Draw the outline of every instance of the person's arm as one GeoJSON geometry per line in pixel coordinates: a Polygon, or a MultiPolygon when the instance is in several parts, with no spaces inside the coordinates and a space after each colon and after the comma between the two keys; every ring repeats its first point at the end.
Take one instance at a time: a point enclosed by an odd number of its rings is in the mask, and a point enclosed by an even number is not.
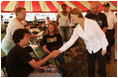
{"type": "Polygon", "coordinates": [[[113,16],[114,28],[115,30],[114,39],[117,38],[117,17],[115,15],[113,16]]]}
{"type": "Polygon", "coordinates": [[[60,18],[59,13],[56,20],[57,25],[58,24],[59,16],[60,18]]]}
{"type": "Polygon", "coordinates": [[[51,52],[47,49],[47,45],[44,45],[43,48],[44,51],[50,54],[51,52]]]}
{"type": "Polygon", "coordinates": [[[35,22],[33,20],[33,25],[35,25],[35,22]]]}
{"type": "Polygon", "coordinates": [[[105,14],[103,14],[103,19],[104,17],[103,22],[103,26],[104,26],[102,30],[103,30],[104,33],[106,33],[108,25],[108,23],[107,18],[105,14]]]}
{"type": "Polygon", "coordinates": [[[107,27],[105,27],[102,29],[105,34],[107,30],[107,27]]]}
{"type": "Polygon", "coordinates": [[[42,65],[51,58],[54,58],[58,56],[58,53],[57,52],[53,52],[48,55],[48,56],[43,59],[39,61],[38,62],[33,59],[32,60],[28,62],[33,68],[38,69],[42,66],[40,65],[42,65]]]}
{"type": "Polygon", "coordinates": [[[28,36],[31,38],[36,38],[38,36],[36,35],[32,34],[28,36]]]}
{"type": "Polygon", "coordinates": [[[43,66],[39,67],[39,69],[46,69],[48,67],[46,66],[43,66]]]}
{"type": "Polygon", "coordinates": [[[67,42],[59,49],[57,50],[62,53],[63,52],[65,51],[72,46],[79,37],[78,33],[78,29],[77,26],[74,30],[73,34],[68,42],[67,42]]]}
{"type": "Polygon", "coordinates": [[[117,38],[117,23],[115,23],[114,26],[115,30],[114,39],[117,38]]]}

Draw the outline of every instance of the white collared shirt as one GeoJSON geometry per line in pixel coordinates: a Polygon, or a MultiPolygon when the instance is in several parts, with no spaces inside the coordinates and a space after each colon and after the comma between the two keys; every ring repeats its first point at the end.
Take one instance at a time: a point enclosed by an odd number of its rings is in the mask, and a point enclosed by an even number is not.
{"type": "Polygon", "coordinates": [[[91,55],[93,50],[93,53],[95,53],[100,49],[102,48],[102,50],[106,50],[106,48],[108,44],[108,42],[104,33],[99,26],[96,21],[94,21],[90,19],[85,18],[84,29],[84,31],[79,24],[75,27],[73,34],[68,42],[67,42],[59,49],[61,52],[61,53],[65,51],[74,44],[76,40],[80,37],[84,40],[86,47],[86,48],[91,55]]]}
{"type": "Polygon", "coordinates": [[[101,12],[104,13],[107,17],[108,25],[107,29],[113,29],[114,27],[114,25],[117,21],[117,19],[114,13],[110,11],[107,13],[103,11],[101,12]]]}

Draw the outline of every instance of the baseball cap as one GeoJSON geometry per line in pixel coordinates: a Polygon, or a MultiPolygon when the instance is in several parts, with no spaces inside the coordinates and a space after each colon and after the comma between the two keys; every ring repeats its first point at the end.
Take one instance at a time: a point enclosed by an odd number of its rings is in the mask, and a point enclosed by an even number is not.
{"type": "Polygon", "coordinates": [[[108,7],[110,7],[110,4],[107,2],[106,1],[103,5],[103,6],[108,7]]]}

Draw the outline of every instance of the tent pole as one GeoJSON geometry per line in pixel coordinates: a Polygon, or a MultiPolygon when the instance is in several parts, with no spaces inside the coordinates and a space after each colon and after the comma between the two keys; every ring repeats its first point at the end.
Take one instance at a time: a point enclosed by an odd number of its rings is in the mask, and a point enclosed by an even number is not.
{"type": "Polygon", "coordinates": [[[29,1],[30,3],[30,22],[31,20],[31,2],[33,1],[29,1]]]}

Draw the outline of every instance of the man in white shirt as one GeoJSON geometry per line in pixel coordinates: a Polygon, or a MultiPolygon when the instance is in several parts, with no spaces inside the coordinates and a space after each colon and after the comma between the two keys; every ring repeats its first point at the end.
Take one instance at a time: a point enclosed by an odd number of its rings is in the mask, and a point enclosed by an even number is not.
{"type": "Polygon", "coordinates": [[[2,41],[1,47],[2,49],[5,53],[7,55],[10,50],[15,46],[15,44],[12,39],[13,34],[15,30],[20,29],[24,29],[24,27],[21,22],[21,20],[25,19],[26,15],[26,9],[21,7],[18,7],[15,11],[16,17],[9,21],[9,23],[6,30],[6,34],[2,41]]]}
{"type": "MultiPolygon", "coordinates": [[[[111,58],[111,47],[113,46],[114,38],[114,29],[115,27],[114,26],[116,25],[117,21],[115,14],[110,11],[110,4],[107,2],[103,4],[103,11],[102,11],[107,17],[108,26],[107,29],[106,36],[108,40],[109,44],[107,48],[106,60],[108,61],[105,61],[109,64],[110,64],[111,58]]],[[[115,30],[115,32],[116,32],[116,31],[115,30]]]]}

